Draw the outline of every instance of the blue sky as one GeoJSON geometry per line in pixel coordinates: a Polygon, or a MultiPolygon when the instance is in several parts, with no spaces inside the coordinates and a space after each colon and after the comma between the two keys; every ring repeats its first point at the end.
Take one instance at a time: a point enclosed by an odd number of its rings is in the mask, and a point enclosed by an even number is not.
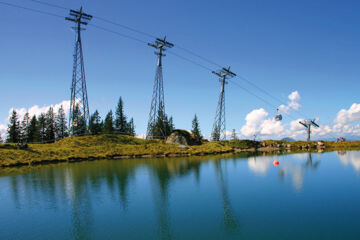
{"type": "MultiPolygon", "coordinates": [[[[184,52],[175,46],[186,48],[223,66],[230,66],[233,71],[251,81],[286,103],[289,101],[288,95],[297,90],[301,98],[299,111],[309,117],[317,117],[322,124],[327,125],[332,123],[341,109],[349,110],[352,105],[358,102],[356,95],[359,91],[360,37],[360,3],[356,1],[240,1],[231,0],[191,1],[147,1],[143,0],[117,1],[44,0],[64,7],[77,9],[82,5],[87,13],[114,21],[160,37],[166,35],[168,40],[175,44],[173,52],[196,61],[216,71],[217,67],[184,52]]],[[[0,52],[0,78],[1,88],[0,123],[4,125],[10,108],[29,108],[35,105],[46,106],[69,99],[72,70],[72,60],[74,33],[71,29],[72,24],[61,19],[5,6],[0,4],[1,37],[0,52]]],[[[90,109],[93,113],[97,108],[102,116],[115,107],[119,97],[123,97],[126,113],[130,117],[134,117],[137,134],[145,133],[152,92],[156,61],[153,49],[143,44],[89,26],[83,34],[83,43],[90,109]]],[[[203,133],[207,135],[211,132],[220,86],[216,76],[205,70],[168,53],[164,60],[164,76],[166,111],[173,116],[176,128],[190,129],[193,116],[197,113],[203,133]]],[[[264,108],[271,119],[277,110],[230,83],[226,87],[226,108],[227,130],[235,129],[240,132],[246,122],[245,118],[252,110],[264,108]]],[[[67,11],[38,4],[28,0],[2,0],[7,2],[67,16],[67,11]]],[[[151,38],[94,19],[92,23],[151,42],[151,38]]],[[[236,77],[236,82],[276,106],[281,104],[236,77]]],[[[303,117],[294,111],[290,111],[291,118],[285,117],[282,124],[290,126],[290,121],[303,117]]],[[[356,109],[355,118],[350,121],[351,126],[358,121],[356,109]]]]}

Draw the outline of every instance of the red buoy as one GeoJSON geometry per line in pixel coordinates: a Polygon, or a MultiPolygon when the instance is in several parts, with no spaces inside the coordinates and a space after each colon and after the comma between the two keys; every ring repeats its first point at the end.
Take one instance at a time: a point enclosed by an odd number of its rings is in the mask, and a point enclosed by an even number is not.
{"type": "Polygon", "coordinates": [[[275,160],[274,159],[273,164],[274,166],[278,166],[279,165],[279,161],[275,160]]]}

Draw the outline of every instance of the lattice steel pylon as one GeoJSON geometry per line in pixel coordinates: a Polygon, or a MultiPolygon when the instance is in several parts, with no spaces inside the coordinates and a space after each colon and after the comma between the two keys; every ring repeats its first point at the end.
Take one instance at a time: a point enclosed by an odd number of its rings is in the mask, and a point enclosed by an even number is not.
{"type": "Polygon", "coordinates": [[[85,73],[83,56],[81,36],[81,30],[86,30],[80,26],[87,25],[92,18],[92,16],[83,12],[81,6],[80,11],[70,10],[70,17],[64,18],[69,21],[75,22],[75,27],[73,27],[76,33],[75,45],[73,58],[73,70],[71,90],[71,97],[70,108],[69,123],[70,127],[73,126],[77,126],[79,119],[83,119],[84,123],[85,131],[89,118],[89,108],[87,92],[85,73]]]}
{"type": "Polygon", "coordinates": [[[158,57],[158,60],[156,70],[155,78],[154,82],[152,99],[151,104],[148,122],[146,138],[151,139],[154,137],[161,137],[159,136],[153,136],[152,131],[158,118],[165,118],[166,114],[165,113],[164,90],[163,84],[162,63],[162,57],[165,56],[164,52],[168,48],[174,47],[174,44],[166,41],[166,36],[164,39],[156,38],[155,43],[148,43],[148,45],[156,49],[155,53],[158,57]]]}
{"type": "Polygon", "coordinates": [[[213,141],[225,140],[226,138],[226,134],[225,107],[225,84],[227,84],[226,78],[231,78],[236,76],[236,74],[230,71],[230,67],[226,68],[223,68],[219,71],[217,72],[213,71],[212,73],[220,77],[221,87],[221,89],[217,107],[212,133],[211,137],[213,141]]]}

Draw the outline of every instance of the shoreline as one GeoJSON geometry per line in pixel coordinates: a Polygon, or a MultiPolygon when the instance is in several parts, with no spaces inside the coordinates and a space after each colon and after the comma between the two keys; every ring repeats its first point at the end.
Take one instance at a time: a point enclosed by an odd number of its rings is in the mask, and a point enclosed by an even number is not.
{"type": "Polygon", "coordinates": [[[316,149],[302,150],[295,150],[275,148],[269,148],[267,149],[263,148],[259,149],[253,148],[247,149],[234,149],[229,151],[211,152],[206,152],[193,154],[189,153],[179,153],[163,154],[151,155],[147,154],[129,155],[117,155],[102,157],[96,157],[90,156],[86,158],[74,157],[66,159],[56,159],[36,161],[26,162],[18,162],[11,164],[4,165],[0,163],[0,169],[11,168],[23,167],[28,166],[34,166],[55,164],[64,163],[68,163],[89,162],[99,160],[110,160],[133,159],[155,159],[166,158],[170,159],[173,158],[188,157],[209,156],[213,156],[225,154],[250,153],[258,154],[265,153],[277,155],[287,153],[285,154],[290,154],[312,152],[322,153],[336,151],[353,151],[360,150],[359,148],[353,149],[345,149],[329,148],[325,150],[316,149]]]}
{"type": "Polygon", "coordinates": [[[350,150],[360,150],[360,141],[339,143],[318,141],[308,142],[299,141],[295,142],[268,140],[258,142],[249,140],[237,140],[213,142],[204,142],[203,144],[183,147],[178,145],[168,144],[161,140],[147,140],[121,135],[99,135],[97,136],[73,137],[61,140],[59,142],[48,144],[29,144],[29,148],[20,150],[15,148],[15,144],[4,144],[0,145],[0,169],[5,168],[53,164],[69,162],[69,163],[99,160],[105,160],[128,159],[141,158],[145,159],[154,158],[173,158],[198,156],[217,155],[229,153],[276,153],[274,154],[304,152],[313,151],[322,152],[350,150]]]}

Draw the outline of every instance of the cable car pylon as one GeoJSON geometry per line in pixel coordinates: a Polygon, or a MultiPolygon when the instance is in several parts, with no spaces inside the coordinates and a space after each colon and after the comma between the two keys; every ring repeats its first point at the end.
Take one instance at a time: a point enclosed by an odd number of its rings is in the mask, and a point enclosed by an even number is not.
{"type": "Polygon", "coordinates": [[[69,17],[64,18],[68,21],[74,22],[76,26],[72,28],[76,31],[76,38],[73,59],[73,70],[71,90],[71,97],[70,108],[69,123],[72,136],[73,135],[81,134],[85,134],[87,128],[87,124],[89,119],[89,109],[86,82],[84,64],[82,45],[81,36],[81,31],[85,29],[81,25],[88,25],[89,21],[93,18],[91,15],[84,13],[81,6],[79,11],[74,10],[70,10],[69,17]]]}
{"type": "MultiPolygon", "coordinates": [[[[156,49],[155,55],[157,55],[158,59],[154,83],[153,92],[150,111],[149,116],[146,138],[150,139],[154,138],[153,130],[155,125],[157,121],[164,123],[166,115],[165,111],[164,92],[163,84],[162,61],[162,57],[165,56],[164,52],[168,48],[174,47],[174,44],[170,43],[171,42],[166,41],[166,37],[162,38],[164,39],[156,38],[155,43],[148,43],[148,46],[152,47],[156,49]]],[[[155,136],[158,137],[165,137],[166,130],[164,128],[167,126],[162,126],[160,130],[163,136],[155,136]]]]}
{"type": "Polygon", "coordinates": [[[227,83],[226,79],[231,78],[236,76],[236,74],[230,71],[230,67],[226,68],[223,68],[217,72],[213,71],[212,73],[216,75],[220,78],[219,80],[221,83],[221,89],[220,93],[217,107],[211,137],[213,141],[225,140],[226,138],[226,134],[225,107],[225,84],[228,84],[227,83]]]}
{"type": "Polygon", "coordinates": [[[319,125],[315,123],[315,119],[306,119],[302,121],[299,121],[300,124],[304,126],[307,130],[307,141],[310,142],[311,128],[311,126],[318,127],[319,127],[319,125]]]}

